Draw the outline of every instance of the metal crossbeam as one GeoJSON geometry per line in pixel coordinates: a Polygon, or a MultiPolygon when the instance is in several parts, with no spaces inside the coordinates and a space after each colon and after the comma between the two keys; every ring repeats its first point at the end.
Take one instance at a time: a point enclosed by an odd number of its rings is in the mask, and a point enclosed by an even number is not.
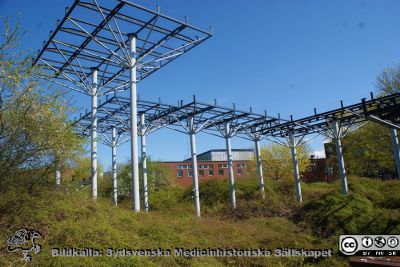
{"type": "MultiPolygon", "coordinates": [[[[154,128],[166,127],[177,130],[183,126],[178,121],[184,121],[191,117],[194,117],[194,125],[204,125],[201,131],[215,135],[222,136],[221,131],[225,124],[229,123],[231,128],[236,130],[235,134],[239,136],[257,135],[263,137],[288,137],[291,131],[294,137],[303,137],[309,134],[324,134],[330,130],[333,121],[337,121],[341,127],[347,127],[370,120],[378,121],[385,121],[386,124],[399,125],[400,119],[400,94],[393,95],[367,100],[363,99],[360,103],[347,106],[295,120],[287,120],[225,107],[194,101],[186,104],[172,105],[142,100],[138,100],[138,114],[145,114],[145,124],[154,128]]],[[[119,96],[113,96],[98,106],[98,131],[103,132],[110,132],[112,127],[116,127],[121,133],[129,131],[130,98],[119,96]]],[[[80,133],[86,136],[90,135],[91,113],[89,111],[73,124],[79,125],[80,133]]]]}
{"type": "MultiPolygon", "coordinates": [[[[199,102],[195,100],[189,103],[178,106],[142,100],[138,100],[137,104],[138,108],[138,116],[145,113],[145,118],[144,125],[155,128],[166,127],[174,129],[178,129],[182,127],[181,122],[185,121],[192,117],[194,118],[194,125],[202,125],[202,131],[218,134],[219,130],[219,126],[222,126],[229,122],[232,128],[237,129],[237,134],[246,134],[254,128],[253,125],[263,122],[270,124],[274,123],[278,124],[280,119],[259,114],[230,108],[223,107],[216,105],[199,102]]],[[[98,124],[97,130],[100,132],[110,132],[113,126],[120,132],[125,132],[129,131],[130,98],[115,95],[99,105],[97,110],[98,124]]],[[[78,127],[78,131],[85,136],[90,135],[91,119],[91,112],[87,112],[72,124],[78,127]]]]}
{"type": "Polygon", "coordinates": [[[134,34],[136,42],[136,56],[137,82],[139,82],[164,66],[168,64],[212,36],[211,31],[206,31],[185,22],[174,19],[161,13],[124,0],[101,1],[97,0],[86,1],[76,0],[66,11],[65,16],[59,21],[55,30],[51,32],[49,40],[47,40],[35,59],[34,64],[43,68],[44,72],[41,76],[45,79],[86,94],[92,95],[90,81],[91,70],[95,68],[98,72],[97,91],[99,95],[106,94],[115,89],[123,90],[128,88],[129,78],[127,72],[131,66],[131,55],[129,49],[129,34],[134,34]]]}
{"type": "Polygon", "coordinates": [[[340,108],[321,113],[315,113],[314,115],[299,119],[290,121],[272,126],[267,127],[261,130],[255,131],[264,136],[283,137],[287,137],[289,132],[292,131],[294,136],[302,136],[306,134],[322,133],[327,131],[330,128],[333,121],[338,121],[340,127],[347,127],[370,120],[378,121],[379,120],[383,121],[384,120],[393,125],[399,125],[400,121],[400,93],[390,95],[377,98],[373,98],[373,95],[370,100],[362,99],[359,103],[347,106],[341,106],[340,108]]]}

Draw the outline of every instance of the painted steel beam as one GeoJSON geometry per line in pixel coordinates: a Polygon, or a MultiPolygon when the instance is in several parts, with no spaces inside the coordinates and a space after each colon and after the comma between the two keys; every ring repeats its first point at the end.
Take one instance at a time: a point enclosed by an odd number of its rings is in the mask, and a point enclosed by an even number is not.
{"type": "Polygon", "coordinates": [[[92,198],[95,199],[97,198],[97,170],[98,172],[97,165],[97,107],[98,103],[97,98],[97,78],[98,70],[93,68],[92,73],[92,100],[91,123],[91,178],[92,198]]]}
{"type": "Polygon", "coordinates": [[[199,191],[198,180],[198,170],[197,159],[196,142],[196,138],[195,136],[196,134],[194,122],[194,118],[190,116],[189,121],[190,132],[189,133],[190,139],[191,153],[192,163],[193,191],[193,195],[195,207],[196,216],[199,217],[201,216],[200,205],[199,191]]]}
{"type": "Polygon", "coordinates": [[[397,175],[397,179],[400,179],[400,155],[399,142],[397,132],[397,130],[393,128],[390,128],[391,137],[393,153],[395,158],[397,175]]]}
{"type": "Polygon", "coordinates": [[[296,147],[297,149],[297,145],[295,137],[294,137],[292,132],[289,132],[289,138],[290,146],[292,157],[293,166],[294,170],[294,176],[296,192],[296,197],[298,202],[301,203],[302,203],[302,196],[300,180],[300,176],[298,163],[297,152],[296,147]]]}

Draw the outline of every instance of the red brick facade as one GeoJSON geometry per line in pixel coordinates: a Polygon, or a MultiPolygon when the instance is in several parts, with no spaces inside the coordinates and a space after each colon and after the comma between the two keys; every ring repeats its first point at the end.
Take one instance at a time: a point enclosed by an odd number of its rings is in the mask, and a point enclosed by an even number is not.
{"type": "MultiPolygon", "coordinates": [[[[199,182],[215,179],[224,179],[229,177],[228,170],[227,161],[198,161],[198,172],[199,182]]],[[[178,185],[192,185],[192,163],[189,161],[179,161],[175,162],[160,162],[170,169],[173,177],[178,185]]],[[[233,161],[233,170],[235,178],[246,177],[248,176],[250,161],[233,161]]]]}

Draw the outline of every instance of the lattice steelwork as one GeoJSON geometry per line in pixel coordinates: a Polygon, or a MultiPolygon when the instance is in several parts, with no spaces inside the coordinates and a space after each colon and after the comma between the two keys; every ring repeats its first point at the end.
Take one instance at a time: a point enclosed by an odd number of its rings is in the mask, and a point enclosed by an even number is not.
{"type": "MultiPolygon", "coordinates": [[[[279,125],[281,121],[285,122],[288,120],[283,120],[279,118],[255,113],[251,111],[246,112],[235,108],[230,108],[224,107],[214,104],[210,104],[199,102],[194,98],[191,102],[185,104],[181,101],[179,105],[172,105],[143,100],[139,99],[137,103],[138,109],[138,118],[141,114],[145,114],[145,119],[144,124],[150,126],[153,132],[160,128],[165,127],[181,132],[186,132],[188,126],[187,121],[190,117],[194,117],[194,124],[199,126],[197,130],[207,132],[214,135],[218,135],[223,132],[226,122],[230,124],[232,129],[235,129],[235,134],[249,135],[256,129],[265,129],[279,125]]],[[[118,128],[120,132],[125,132],[129,131],[130,108],[130,98],[114,95],[99,105],[97,114],[98,120],[98,131],[105,133],[109,132],[113,126],[118,128]]],[[[74,123],[78,132],[85,136],[89,136],[91,125],[91,113],[89,112],[82,116],[74,123]]]]}
{"type": "Polygon", "coordinates": [[[132,65],[129,36],[135,36],[136,42],[136,52],[134,56],[136,58],[137,82],[139,82],[161,68],[211,37],[211,32],[202,30],[189,24],[187,21],[183,22],[125,0],[114,1],[101,1],[101,7],[98,1],[75,1],[71,7],[66,10],[66,14],[62,20],[58,22],[55,30],[38,54],[35,63],[45,69],[44,78],[68,87],[72,90],[91,95],[92,91],[90,77],[93,69],[98,69],[97,91],[101,94],[105,94],[112,90],[118,89],[123,90],[129,82],[129,76],[126,72],[132,65]]]}
{"type": "Polygon", "coordinates": [[[55,31],[50,33],[50,39],[44,43],[43,49],[39,51],[34,63],[43,69],[42,78],[75,91],[92,96],[92,119],[91,123],[92,193],[93,198],[97,198],[97,97],[118,90],[130,89],[130,123],[132,173],[132,205],[135,211],[140,211],[139,195],[137,105],[137,83],[211,37],[212,33],[190,25],[187,19],[183,22],[162,14],[159,9],[154,11],[125,0],[114,0],[102,1],[101,6],[97,0],[85,1],[76,0],[71,7],[67,9],[64,18],[58,22],[55,31]]]}
{"type": "Polygon", "coordinates": [[[309,134],[318,133],[323,134],[329,130],[333,121],[337,121],[341,127],[349,127],[367,120],[375,121],[379,123],[385,122],[394,124],[391,126],[396,128],[400,121],[400,94],[394,94],[376,98],[374,98],[372,94],[370,100],[363,99],[359,103],[347,106],[343,106],[342,102],[340,108],[321,113],[317,113],[314,109],[314,115],[299,119],[290,121],[269,127],[266,129],[255,130],[263,135],[268,136],[281,137],[288,136],[290,131],[295,136],[302,136],[305,134],[309,134]]]}
{"type": "MultiPolygon", "coordinates": [[[[259,184],[260,190],[263,194],[264,188],[259,142],[262,138],[285,139],[285,141],[280,143],[287,146],[291,149],[295,176],[296,194],[298,201],[302,201],[298,163],[296,148],[304,142],[304,136],[311,134],[320,134],[331,137],[336,143],[343,193],[348,191],[340,139],[347,133],[351,131],[353,126],[362,124],[368,120],[374,121],[390,127],[393,141],[397,167],[400,167],[400,155],[397,134],[394,128],[399,128],[398,124],[400,120],[400,94],[395,94],[378,98],[374,98],[372,94],[370,100],[363,99],[360,103],[343,107],[333,110],[317,114],[302,119],[294,120],[284,120],[280,118],[243,111],[232,108],[221,107],[216,104],[208,104],[196,101],[195,96],[190,103],[179,102],[177,106],[140,100],[138,102],[140,122],[139,126],[143,138],[149,133],[164,127],[190,135],[193,166],[193,180],[196,214],[200,217],[200,207],[198,187],[196,150],[195,137],[196,133],[203,132],[222,137],[226,139],[231,202],[232,209],[236,207],[235,191],[231,152],[230,138],[236,135],[243,138],[249,139],[255,142],[259,184]]],[[[129,131],[129,115],[130,103],[128,98],[114,96],[99,106],[99,122],[104,125],[99,128],[101,133],[108,133],[112,127],[119,127],[121,133],[129,131]]],[[[74,124],[85,129],[84,135],[88,135],[90,126],[91,114],[87,113],[74,124]]],[[[145,139],[142,139],[142,152],[145,145],[145,139]]],[[[144,201],[146,208],[147,193],[144,201]]]]}
{"type": "MultiPolygon", "coordinates": [[[[193,165],[193,169],[197,170],[197,166],[195,137],[196,133],[205,132],[225,138],[228,146],[230,147],[230,137],[240,134],[247,137],[255,141],[258,148],[260,137],[256,134],[252,135],[252,129],[261,129],[275,125],[280,123],[281,119],[264,115],[238,110],[235,107],[231,108],[222,107],[215,104],[208,104],[196,101],[194,96],[193,101],[184,104],[181,100],[177,106],[140,100],[137,102],[138,108],[138,117],[140,117],[140,123],[138,126],[142,140],[142,151],[145,143],[145,136],[150,133],[164,127],[190,135],[193,165]]],[[[112,128],[118,127],[118,132],[122,134],[129,131],[130,111],[130,102],[128,98],[117,96],[113,96],[104,103],[100,104],[98,109],[99,125],[98,130],[100,134],[100,138],[109,140],[112,128]]],[[[87,113],[77,121],[74,124],[79,132],[87,136],[90,134],[91,118],[92,113],[87,113]]],[[[229,171],[231,190],[231,203],[234,208],[236,205],[232,164],[231,150],[229,148],[228,153],[229,171]]],[[[197,171],[193,172],[194,196],[196,207],[196,214],[200,217],[200,206],[198,190],[198,180],[197,171]]],[[[261,160],[258,160],[259,178],[259,183],[260,191],[264,192],[264,185],[262,174],[261,160]]],[[[146,163],[144,159],[146,155],[142,153],[142,164],[146,163]]],[[[147,198],[145,198],[145,208],[147,198]]],[[[257,153],[259,156],[259,148],[257,153]]],[[[148,191],[144,188],[144,192],[148,191]]]]}
{"type": "MultiPolygon", "coordinates": [[[[107,97],[105,102],[99,104],[97,115],[99,124],[97,130],[100,135],[99,140],[104,143],[110,138],[106,135],[110,135],[112,128],[116,128],[120,134],[130,135],[130,127],[129,123],[130,117],[130,99],[126,97],[117,95],[113,95],[108,98],[107,97]]],[[[155,102],[142,100],[138,100],[137,105],[139,119],[141,114],[145,114],[147,118],[155,117],[164,112],[173,108],[174,106],[155,102]]],[[[92,116],[91,112],[87,112],[73,123],[77,134],[86,137],[90,137],[91,124],[92,116]]],[[[151,133],[165,126],[166,122],[162,119],[158,120],[152,120],[148,119],[144,122],[148,127],[146,134],[151,133]]],[[[139,124],[138,126],[139,130],[141,127],[139,124]]]]}

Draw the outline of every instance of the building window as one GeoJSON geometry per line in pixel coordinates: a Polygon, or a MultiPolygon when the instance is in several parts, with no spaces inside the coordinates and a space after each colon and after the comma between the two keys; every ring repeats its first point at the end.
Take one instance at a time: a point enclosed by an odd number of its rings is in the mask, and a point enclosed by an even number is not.
{"type": "Polygon", "coordinates": [[[213,176],[213,169],[209,169],[208,171],[208,175],[211,176],[213,176]]]}
{"type": "Polygon", "coordinates": [[[177,169],[192,169],[192,166],[190,165],[177,165],[177,169]]]}
{"type": "Polygon", "coordinates": [[[224,170],[223,169],[219,169],[218,172],[219,177],[220,176],[224,176],[224,170]]]}
{"type": "Polygon", "coordinates": [[[200,176],[204,176],[204,170],[199,170],[199,174],[200,176]]]}
{"type": "Polygon", "coordinates": [[[191,170],[189,170],[188,175],[190,177],[194,176],[193,175],[193,171],[191,170]]]}
{"type": "Polygon", "coordinates": [[[199,165],[199,169],[205,169],[212,168],[212,165],[199,165]]]}
{"type": "Polygon", "coordinates": [[[247,166],[247,164],[245,163],[238,163],[236,164],[237,168],[246,168],[247,166]]]}
{"type": "Polygon", "coordinates": [[[183,177],[183,170],[178,170],[177,173],[177,177],[183,177]]]}
{"type": "Polygon", "coordinates": [[[218,168],[228,168],[228,165],[226,164],[218,164],[218,168]]]}
{"type": "Polygon", "coordinates": [[[237,169],[237,174],[240,175],[242,174],[242,169],[240,168],[237,169]]]}

